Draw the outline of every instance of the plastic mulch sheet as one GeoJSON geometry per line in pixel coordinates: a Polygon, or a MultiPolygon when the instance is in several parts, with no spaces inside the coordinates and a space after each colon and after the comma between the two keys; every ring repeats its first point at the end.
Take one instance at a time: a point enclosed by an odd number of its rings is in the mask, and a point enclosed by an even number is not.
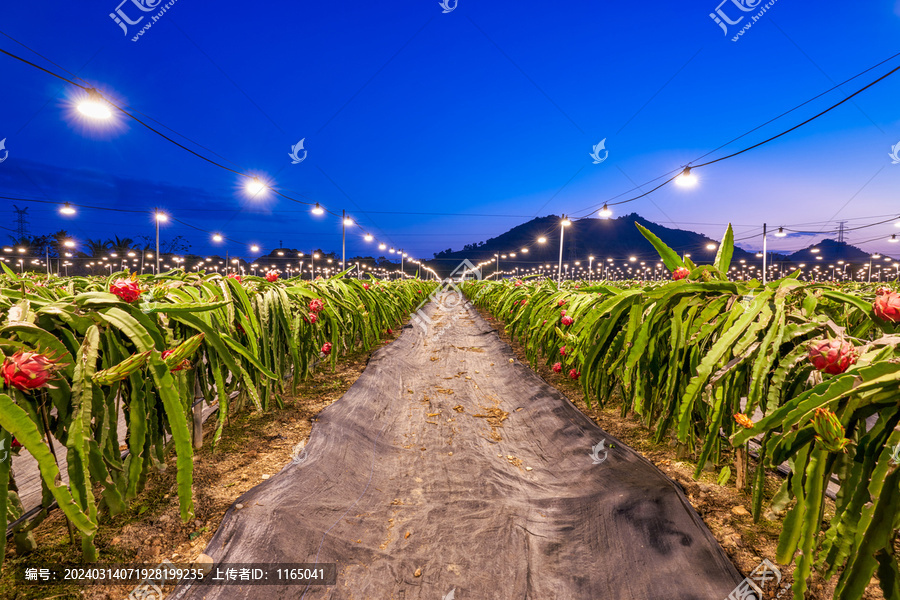
{"type": "Polygon", "coordinates": [[[276,475],[242,495],[229,510],[205,552],[219,563],[336,563],[337,577],[333,586],[227,584],[179,586],[172,598],[355,599],[503,600],[507,599],[724,600],[742,578],[677,486],[645,459],[599,428],[527,366],[517,362],[511,350],[471,307],[428,305],[429,327],[407,326],[400,338],[375,352],[363,374],[341,399],[321,412],[304,451],[276,475]]]}

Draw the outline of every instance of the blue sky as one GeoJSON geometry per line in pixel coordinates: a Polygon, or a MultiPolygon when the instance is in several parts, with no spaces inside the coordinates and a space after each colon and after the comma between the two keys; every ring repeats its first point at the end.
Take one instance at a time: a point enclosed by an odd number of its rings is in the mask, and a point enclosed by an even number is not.
{"type": "MultiPolygon", "coordinates": [[[[109,16],[120,0],[82,2],[4,3],[0,8],[0,29],[120,101],[250,171],[269,177],[277,186],[338,212],[345,209],[377,238],[419,257],[492,237],[532,217],[553,214],[590,214],[589,208],[686,163],[899,51],[900,1],[876,0],[864,3],[776,1],[735,43],[730,39],[765,3],[742,13],[731,0],[720,7],[731,19],[746,15],[726,36],[710,17],[718,0],[681,3],[576,1],[559,4],[532,1],[480,3],[462,0],[446,15],[437,0],[332,3],[296,2],[251,3],[178,0],[134,43],[131,38],[150,18],[130,28],[127,37],[109,16]],[[303,137],[307,159],[294,166],[287,153],[303,137]],[[591,147],[605,137],[609,157],[592,165],[591,147]]],[[[243,254],[247,246],[340,249],[339,220],[311,217],[307,207],[279,198],[251,202],[240,190],[238,177],[201,161],[132,122],[112,128],[87,127],[71,118],[72,86],[0,54],[0,132],[10,156],[0,166],[0,189],[5,194],[143,211],[160,206],[182,221],[229,236],[231,254],[243,254]]],[[[742,156],[698,170],[699,186],[688,190],[671,186],[615,210],[718,237],[725,222],[734,222],[737,238],[756,234],[763,222],[825,232],[843,218],[852,226],[899,214],[900,164],[891,164],[890,151],[900,140],[900,72],[802,129],[742,156]]],[[[153,224],[145,214],[82,211],[74,218],[62,219],[52,206],[31,204],[29,213],[34,234],[65,228],[78,238],[151,235],[153,224]]],[[[811,116],[899,64],[899,58],[710,156],[714,157],[762,140],[811,116]]],[[[894,249],[883,240],[899,230],[890,223],[850,233],[848,240],[875,252],[894,249]]],[[[208,235],[171,223],[162,236],[187,235],[198,253],[213,251],[208,235]]],[[[800,236],[774,241],[774,250],[799,250],[817,237],[800,236]]],[[[356,230],[348,239],[348,254],[377,253],[356,230]]],[[[46,66],[45,62],[6,37],[0,36],[0,47],[46,66]]],[[[5,228],[13,227],[12,201],[2,200],[5,228]]],[[[120,6],[133,20],[143,13],[129,0],[120,6]]],[[[757,237],[743,243],[749,250],[760,245],[757,237]]]]}

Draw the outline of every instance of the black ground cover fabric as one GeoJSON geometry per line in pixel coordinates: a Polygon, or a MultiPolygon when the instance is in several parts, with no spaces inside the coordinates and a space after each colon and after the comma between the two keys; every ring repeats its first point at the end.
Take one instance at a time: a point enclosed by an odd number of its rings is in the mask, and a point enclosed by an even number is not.
{"type": "Polygon", "coordinates": [[[460,600],[553,599],[723,600],[742,579],[678,487],[654,466],[602,430],[524,364],[471,307],[448,309],[430,304],[428,329],[408,326],[395,342],[376,351],[361,377],[342,398],[321,413],[300,459],[237,499],[244,509],[230,508],[205,552],[219,563],[338,563],[337,585],[329,587],[235,585],[179,587],[173,598],[199,598],[460,600]],[[605,450],[592,450],[603,439],[605,450]]]}

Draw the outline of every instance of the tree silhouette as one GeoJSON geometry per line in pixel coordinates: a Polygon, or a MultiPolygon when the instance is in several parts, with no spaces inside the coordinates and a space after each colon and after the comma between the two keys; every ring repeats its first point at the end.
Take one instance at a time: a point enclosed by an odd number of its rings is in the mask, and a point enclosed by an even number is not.
{"type": "Polygon", "coordinates": [[[91,257],[96,258],[100,258],[108,251],[110,246],[108,241],[105,242],[100,239],[95,240],[87,239],[84,245],[87,249],[91,257]]]}

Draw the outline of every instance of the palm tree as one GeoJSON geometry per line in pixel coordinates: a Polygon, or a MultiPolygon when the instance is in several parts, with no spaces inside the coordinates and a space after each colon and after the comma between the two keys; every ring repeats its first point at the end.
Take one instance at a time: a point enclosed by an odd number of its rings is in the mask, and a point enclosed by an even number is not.
{"type": "Polygon", "coordinates": [[[100,239],[95,240],[87,239],[84,244],[92,258],[101,258],[110,248],[109,241],[105,242],[100,239]]]}
{"type": "Polygon", "coordinates": [[[114,239],[107,240],[108,245],[112,251],[122,256],[126,255],[128,252],[133,250],[135,245],[135,240],[131,238],[120,238],[114,235],[114,239]]]}

